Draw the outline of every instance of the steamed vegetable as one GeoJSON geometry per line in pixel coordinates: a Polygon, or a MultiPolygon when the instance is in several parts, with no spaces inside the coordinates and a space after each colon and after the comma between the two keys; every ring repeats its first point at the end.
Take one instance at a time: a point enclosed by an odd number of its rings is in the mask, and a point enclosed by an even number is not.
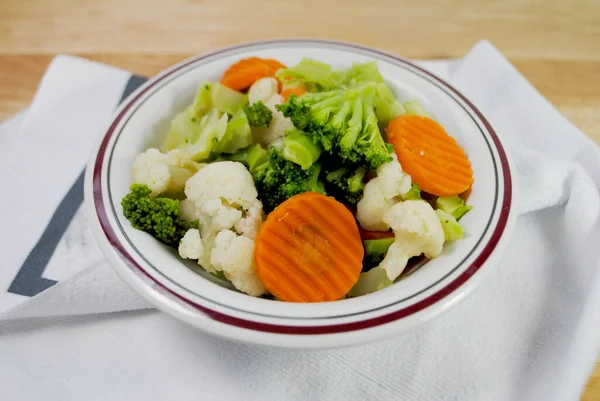
{"type": "Polygon", "coordinates": [[[367,62],[365,63],[355,63],[349,68],[345,70],[337,70],[332,75],[335,83],[335,87],[340,88],[349,88],[361,84],[369,82],[378,83],[383,83],[384,80],[379,71],[376,62],[367,62]]]}
{"type": "Polygon", "coordinates": [[[248,96],[217,83],[212,84],[211,97],[211,101],[213,106],[222,113],[226,113],[230,115],[234,115],[237,112],[242,109],[248,104],[248,96]]]}
{"type": "Polygon", "coordinates": [[[247,148],[241,150],[231,155],[227,155],[226,158],[227,160],[240,162],[244,164],[248,169],[253,176],[262,168],[266,166],[269,160],[269,153],[258,144],[254,144],[247,148]]]}
{"type": "Polygon", "coordinates": [[[363,229],[374,231],[385,231],[390,229],[389,225],[384,221],[384,216],[392,206],[401,201],[402,195],[407,194],[411,189],[411,177],[405,173],[394,154],[391,161],[381,166],[377,170],[377,176],[368,182],[364,189],[364,196],[358,203],[356,217],[363,229]]]}
{"type": "Polygon", "coordinates": [[[136,156],[132,166],[132,182],[136,184],[143,184],[150,188],[152,197],[162,194],[166,194],[173,197],[178,197],[183,190],[186,182],[202,165],[191,160],[178,150],[173,150],[166,153],[162,153],[157,149],[151,148],[136,156]]]}
{"type": "Polygon", "coordinates": [[[269,160],[265,167],[258,170],[254,178],[255,185],[265,209],[265,211],[269,212],[286,200],[294,195],[312,191],[313,192],[325,193],[324,183],[319,180],[319,176],[322,166],[318,163],[313,164],[306,170],[297,164],[286,159],[281,152],[274,148],[271,148],[269,154],[269,160]]]}
{"type": "Polygon", "coordinates": [[[176,248],[188,229],[197,227],[197,222],[188,222],[181,216],[178,200],[164,197],[153,197],[151,189],[146,185],[136,184],[132,184],[130,191],[121,201],[124,216],[128,219],[133,227],[146,232],[165,244],[176,248]]]}
{"type": "Polygon", "coordinates": [[[217,144],[214,145],[213,152],[218,153],[233,153],[240,149],[247,147],[252,143],[252,134],[248,120],[243,110],[238,110],[228,122],[224,135],[219,139],[217,144]]]}
{"type": "Polygon", "coordinates": [[[379,267],[375,267],[367,272],[361,273],[357,282],[348,293],[348,297],[356,297],[361,296],[378,291],[393,284],[393,282],[388,278],[385,270],[379,267]]]}
{"type": "Polygon", "coordinates": [[[268,127],[273,117],[273,113],[268,107],[264,105],[262,101],[259,101],[243,109],[248,119],[250,126],[257,127],[268,127]]]}
{"type": "Polygon", "coordinates": [[[172,148],[167,148],[165,150],[178,149],[187,157],[197,162],[206,161],[210,156],[215,146],[226,133],[228,122],[228,117],[225,113],[221,115],[215,108],[201,118],[195,118],[189,119],[184,115],[177,116],[173,121],[171,126],[171,130],[167,139],[170,143],[175,143],[173,139],[174,135],[178,137],[178,141],[176,146],[172,148]]]}
{"type": "Polygon", "coordinates": [[[319,158],[323,150],[321,146],[312,142],[310,138],[304,133],[298,130],[294,129],[289,131],[283,141],[283,154],[286,159],[300,165],[305,170],[315,163],[319,158]]]}
{"type": "Polygon", "coordinates": [[[333,73],[336,88],[349,88],[366,83],[371,82],[376,84],[375,111],[378,121],[381,126],[386,126],[391,120],[404,114],[405,111],[401,103],[396,100],[391,90],[385,82],[378,69],[376,62],[367,62],[365,63],[354,63],[348,70],[338,70],[333,73]]]}
{"type": "Polygon", "coordinates": [[[472,209],[472,206],[466,205],[465,200],[458,196],[451,196],[449,197],[438,197],[436,200],[436,207],[442,210],[447,213],[451,214],[457,221],[465,214],[472,209]]]}
{"type": "Polygon", "coordinates": [[[251,295],[257,296],[265,293],[265,288],[255,274],[253,259],[254,242],[263,219],[262,203],[258,200],[251,173],[240,163],[227,161],[210,163],[187,181],[185,192],[187,197],[186,202],[191,203],[200,222],[200,230],[188,230],[179,246],[180,257],[196,260],[209,273],[221,272],[238,289],[251,295]]]}
{"type": "Polygon", "coordinates": [[[260,201],[250,173],[241,163],[229,161],[222,161],[209,164],[197,173],[187,181],[185,191],[187,199],[193,203],[196,209],[200,224],[200,231],[203,239],[207,240],[223,229],[234,229],[239,234],[243,234],[251,238],[255,237],[262,218],[262,205],[260,201]]]}
{"type": "Polygon", "coordinates": [[[379,71],[375,62],[355,63],[348,69],[342,70],[335,70],[328,64],[309,58],[304,58],[296,66],[286,69],[280,70],[276,75],[279,80],[283,83],[284,90],[293,87],[297,88],[300,87],[305,91],[310,92],[320,92],[338,89],[347,89],[365,83],[383,83],[384,81],[379,71]]]}
{"type": "Polygon", "coordinates": [[[219,84],[207,83],[201,83],[192,104],[172,120],[170,130],[161,147],[161,151],[166,152],[177,148],[188,158],[198,162],[208,160],[213,153],[228,152],[233,152],[240,148],[247,146],[251,143],[252,138],[247,121],[240,112],[247,103],[246,95],[233,91],[219,84]],[[230,113],[233,117],[229,120],[230,113]]]}
{"type": "Polygon", "coordinates": [[[266,287],[256,273],[256,266],[254,261],[255,241],[247,236],[239,235],[230,230],[222,230],[217,235],[214,242],[214,247],[211,253],[211,263],[217,272],[223,272],[224,276],[228,280],[239,290],[253,296],[259,296],[267,293],[266,287]]]}
{"type": "Polygon", "coordinates": [[[338,169],[330,172],[326,172],[325,178],[326,182],[326,187],[329,194],[335,196],[335,198],[350,205],[356,205],[361,199],[365,185],[363,180],[366,170],[360,166],[358,169],[352,170],[347,167],[342,167],[338,169]]]}
{"type": "Polygon", "coordinates": [[[338,300],[347,294],[357,281],[362,268],[363,250],[357,226],[353,216],[343,205],[332,198],[318,193],[310,192],[294,196],[281,204],[271,213],[263,224],[256,240],[255,258],[258,276],[272,295],[281,300],[291,302],[321,302],[338,300]]]}
{"type": "Polygon", "coordinates": [[[441,253],[445,238],[441,222],[429,203],[419,200],[399,202],[384,215],[384,221],[394,230],[395,241],[389,248],[379,267],[385,270],[389,279],[394,280],[401,274],[411,257],[423,254],[428,258],[436,257],[441,253]]]}
{"type": "Polygon", "coordinates": [[[400,195],[401,200],[405,201],[406,200],[417,200],[422,199],[421,195],[421,191],[417,183],[414,184],[412,184],[411,189],[407,192],[404,194],[400,195]]]}
{"type": "Polygon", "coordinates": [[[248,91],[248,99],[251,106],[259,101],[265,103],[272,97],[278,93],[278,81],[274,78],[269,77],[260,79],[251,85],[248,91]]]}
{"type": "Polygon", "coordinates": [[[309,92],[313,92],[330,90],[334,88],[332,72],[332,67],[328,64],[308,58],[303,58],[300,63],[293,67],[279,70],[276,75],[277,79],[285,85],[296,84],[301,85],[309,92]]]}
{"type": "Polygon", "coordinates": [[[275,76],[278,70],[287,68],[286,66],[275,60],[271,59],[263,59],[256,57],[252,57],[238,61],[229,67],[222,76],[220,83],[234,90],[239,91],[249,88],[252,84],[262,78],[271,77],[275,76]]]}
{"type": "Polygon", "coordinates": [[[375,105],[375,112],[378,119],[378,123],[383,126],[387,126],[390,121],[406,113],[405,109],[400,102],[396,100],[391,90],[384,82],[377,84],[377,93],[375,105]]]}
{"type": "Polygon", "coordinates": [[[293,94],[300,96],[307,92],[318,92],[352,88],[365,83],[375,83],[377,88],[375,100],[375,112],[380,124],[385,126],[391,120],[405,113],[402,104],[397,101],[381,75],[375,62],[355,63],[348,69],[332,71],[331,66],[315,60],[305,58],[296,66],[289,69],[280,70],[277,76],[283,83],[283,89],[282,94],[287,101],[293,94]]]}
{"type": "Polygon", "coordinates": [[[452,215],[440,209],[436,209],[435,211],[441,223],[444,235],[446,241],[452,241],[457,240],[463,238],[464,232],[462,227],[452,215]]]}
{"type": "Polygon", "coordinates": [[[469,160],[454,138],[448,135],[442,126],[430,118],[414,115],[405,115],[393,120],[389,125],[387,132],[388,136],[388,141],[394,145],[394,149],[403,168],[419,186],[422,191],[441,197],[456,195],[465,192],[473,184],[473,174],[469,160]]]}
{"type": "Polygon", "coordinates": [[[271,145],[280,141],[284,138],[286,132],[293,128],[292,122],[276,109],[277,105],[283,104],[284,100],[282,96],[277,94],[270,97],[264,105],[272,112],[272,119],[268,126],[268,127],[252,127],[254,142],[259,143],[265,146],[271,145]]]}
{"type": "Polygon", "coordinates": [[[363,244],[365,251],[364,259],[363,264],[365,267],[369,267],[377,265],[382,261],[391,245],[395,240],[393,236],[392,237],[386,238],[363,240],[363,244]]]}
{"type": "Polygon", "coordinates": [[[386,145],[380,133],[374,107],[376,88],[375,83],[368,83],[348,90],[338,90],[320,93],[308,93],[299,97],[292,96],[288,102],[275,107],[285,116],[290,118],[295,127],[306,132],[315,143],[320,143],[327,152],[334,154],[346,163],[369,169],[374,169],[391,160],[390,152],[391,146],[386,145]]]}

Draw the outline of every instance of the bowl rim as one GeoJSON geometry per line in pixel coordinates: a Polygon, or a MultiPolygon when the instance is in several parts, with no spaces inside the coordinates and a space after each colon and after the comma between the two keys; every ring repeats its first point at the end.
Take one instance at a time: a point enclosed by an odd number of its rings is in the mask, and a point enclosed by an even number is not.
{"type": "MultiPolygon", "coordinates": [[[[277,39],[248,42],[222,48],[187,59],[165,70],[142,85],[121,103],[91,156],[86,173],[86,203],[96,238],[112,266],[125,281],[163,311],[177,315],[189,323],[199,326],[190,315],[202,315],[229,328],[260,332],[263,336],[270,334],[291,337],[338,336],[351,332],[377,328],[422,312],[423,317],[415,320],[426,320],[448,308],[441,308],[433,314],[430,308],[453,293],[456,300],[461,299],[476,286],[473,278],[503,247],[507,233],[512,227],[514,216],[513,178],[510,158],[496,133],[480,111],[460,92],[440,78],[406,59],[378,49],[348,42],[319,39],[277,39]],[[103,164],[110,140],[121,120],[144,94],[168,76],[200,60],[233,50],[259,45],[299,43],[309,45],[314,44],[340,46],[349,50],[355,49],[381,55],[410,66],[431,78],[462,100],[479,119],[490,136],[499,159],[503,180],[498,184],[504,187],[499,217],[488,241],[469,267],[444,287],[415,304],[374,317],[352,322],[305,326],[296,326],[259,322],[237,317],[200,305],[169,289],[152,277],[122,245],[111,224],[104,204],[102,178],[103,164]],[[172,305],[173,297],[177,300],[178,306],[172,305]],[[460,288],[464,289],[460,295],[455,292],[460,288]],[[123,266],[137,274],[124,271],[123,266]]],[[[231,338],[241,339],[222,328],[208,331],[231,338]]],[[[273,344],[267,337],[254,337],[253,342],[273,344]]],[[[287,341],[275,341],[284,345],[287,341]]],[[[201,324],[204,329],[211,325],[201,324]]]]}

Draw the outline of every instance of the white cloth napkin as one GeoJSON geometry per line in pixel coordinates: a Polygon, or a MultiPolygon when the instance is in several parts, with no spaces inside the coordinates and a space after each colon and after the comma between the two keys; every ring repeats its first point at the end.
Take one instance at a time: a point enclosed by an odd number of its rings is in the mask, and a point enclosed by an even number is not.
{"type": "MultiPolygon", "coordinates": [[[[420,328],[388,340],[344,349],[317,351],[293,351],[239,344],[214,338],[153,310],[132,312],[103,313],[147,308],[147,304],[129,290],[102,260],[78,211],[50,257],[43,277],[66,278],[74,271],[73,266],[51,269],[51,265],[88,262],[88,268],[31,299],[0,298],[0,305],[20,304],[0,316],[0,373],[4,398],[19,400],[167,400],[477,400],[577,400],[594,366],[600,347],[600,155],[597,147],[545,101],[490,43],[481,41],[460,62],[424,64],[444,76],[480,108],[509,147],[517,167],[519,219],[509,246],[494,274],[458,306],[420,328]],[[78,226],[80,232],[67,244],[65,238],[78,226]]],[[[3,263],[14,275],[29,257],[84,165],[72,153],[55,155],[77,130],[82,152],[88,149],[124,88],[128,74],[95,65],[87,80],[97,83],[101,70],[107,76],[100,86],[117,88],[105,106],[71,99],[68,82],[91,66],[89,62],[63,58],[62,82],[49,80],[58,62],[50,68],[8,151],[8,158],[0,161],[0,222],[3,263]],[[23,162],[33,150],[36,162],[23,162]],[[37,172],[41,177],[22,180],[37,172]],[[30,227],[41,227],[33,236],[30,227]]],[[[77,93],[81,98],[94,99],[96,89],[89,86],[77,93]]],[[[0,148],[3,140],[6,130],[0,129],[0,148]]]]}

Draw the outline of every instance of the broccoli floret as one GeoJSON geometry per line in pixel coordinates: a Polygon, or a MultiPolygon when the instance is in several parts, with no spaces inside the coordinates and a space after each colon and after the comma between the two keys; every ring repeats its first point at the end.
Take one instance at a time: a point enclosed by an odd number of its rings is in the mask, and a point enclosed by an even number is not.
{"type": "Polygon", "coordinates": [[[327,188],[329,193],[335,197],[339,201],[352,205],[356,205],[362,196],[365,185],[363,180],[366,170],[361,167],[355,170],[345,167],[343,167],[326,174],[325,179],[330,185],[327,188]]]}
{"type": "Polygon", "coordinates": [[[262,101],[258,101],[252,105],[244,108],[244,111],[248,119],[250,126],[259,127],[268,127],[272,119],[272,112],[267,106],[262,103],[262,101]]]}
{"type": "Polygon", "coordinates": [[[146,185],[134,184],[130,187],[130,192],[122,199],[121,203],[124,215],[130,222],[134,228],[145,231],[157,239],[166,244],[173,247],[177,247],[181,239],[189,228],[198,228],[198,222],[187,222],[181,215],[178,200],[162,197],[150,197],[151,191],[146,185]]]}
{"type": "Polygon", "coordinates": [[[378,128],[378,121],[374,108],[376,92],[376,83],[366,83],[346,90],[337,90],[326,92],[305,94],[300,97],[291,96],[288,102],[276,106],[285,116],[290,118],[295,127],[306,132],[315,143],[320,143],[327,152],[341,158],[345,163],[363,167],[369,170],[373,170],[385,163],[392,160],[390,153],[394,148],[390,145],[385,143],[378,128]]]}
{"type": "Polygon", "coordinates": [[[281,152],[272,147],[269,153],[269,161],[264,168],[259,169],[254,176],[255,183],[260,199],[263,204],[264,210],[268,213],[280,204],[292,196],[298,194],[312,191],[326,194],[323,182],[319,181],[319,176],[321,169],[320,163],[315,163],[305,170],[300,166],[284,158],[281,152]]]}

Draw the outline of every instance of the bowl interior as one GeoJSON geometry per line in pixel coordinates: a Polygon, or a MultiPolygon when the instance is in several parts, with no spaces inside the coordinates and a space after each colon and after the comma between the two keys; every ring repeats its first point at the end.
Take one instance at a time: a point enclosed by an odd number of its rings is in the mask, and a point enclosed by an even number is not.
{"type": "Polygon", "coordinates": [[[104,196],[109,219],[125,248],[148,273],[167,288],[196,303],[239,316],[259,315],[264,319],[320,319],[333,317],[346,319],[393,305],[410,306],[435,291],[440,285],[465,271],[489,239],[496,220],[502,184],[499,172],[497,151],[482,123],[455,94],[443,84],[413,66],[382,54],[358,49],[351,49],[341,45],[270,43],[237,48],[202,57],[191,63],[157,77],[149,83],[153,86],[137,98],[120,121],[109,143],[105,158],[102,178],[108,191],[104,196]],[[443,254],[392,286],[381,291],[358,298],[320,304],[293,304],[254,298],[231,290],[227,284],[212,277],[192,262],[180,260],[175,251],[159,243],[148,235],[131,227],[122,214],[120,202],[128,191],[131,183],[130,169],[135,156],[150,147],[158,147],[168,131],[171,119],[191,101],[199,83],[205,80],[218,81],[223,71],[236,60],[252,56],[275,58],[288,65],[293,65],[306,56],[331,64],[336,68],[345,68],[356,62],[377,61],[379,69],[399,100],[418,99],[432,115],[465,150],[472,164],[475,180],[468,202],[475,207],[461,221],[466,233],[464,240],[445,245],[443,254]]]}

